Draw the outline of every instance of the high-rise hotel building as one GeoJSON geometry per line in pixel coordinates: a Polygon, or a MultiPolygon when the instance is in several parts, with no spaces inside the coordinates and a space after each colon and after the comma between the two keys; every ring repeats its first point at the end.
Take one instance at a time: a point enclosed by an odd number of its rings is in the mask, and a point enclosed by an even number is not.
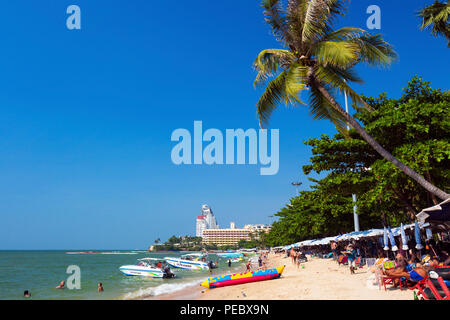
{"type": "Polygon", "coordinates": [[[219,229],[219,226],[215,217],[211,209],[208,205],[206,205],[206,204],[202,206],[201,211],[201,215],[197,216],[196,225],[196,236],[199,237],[203,237],[203,231],[209,229],[219,229]]]}

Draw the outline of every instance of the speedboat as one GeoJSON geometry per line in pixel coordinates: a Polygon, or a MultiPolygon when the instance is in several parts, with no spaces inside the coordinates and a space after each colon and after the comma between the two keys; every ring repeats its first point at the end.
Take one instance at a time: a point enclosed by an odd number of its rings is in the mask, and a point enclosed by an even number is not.
{"type": "Polygon", "coordinates": [[[208,270],[209,268],[208,263],[200,260],[205,257],[205,255],[200,253],[193,253],[191,254],[187,254],[183,255],[179,258],[167,257],[164,258],[167,263],[173,267],[177,268],[195,270],[208,270]]]}
{"type": "Polygon", "coordinates": [[[170,270],[170,269],[167,265],[163,267],[164,266],[158,267],[156,264],[159,262],[164,262],[166,259],[148,258],[138,259],[139,263],[136,265],[125,265],[120,267],[119,270],[126,275],[131,276],[140,276],[154,278],[174,278],[175,276],[170,270]],[[154,265],[151,265],[153,261],[154,265]]]}

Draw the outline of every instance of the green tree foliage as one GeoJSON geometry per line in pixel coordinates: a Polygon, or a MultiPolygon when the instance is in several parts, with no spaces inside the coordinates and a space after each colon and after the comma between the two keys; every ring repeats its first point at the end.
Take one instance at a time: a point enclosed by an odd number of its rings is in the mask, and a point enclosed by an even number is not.
{"type": "Polygon", "coordinates": [[[397,56],[392,46],[377,34],[371,34],[362,29],[351,27],[335,28],[337,20],[345,14],[348,0],[289,0],[285,2],[278,0],[261,0],[266,22],[271,26],[274,36],[285,49],[267,49],[260,52],[254,62],[257,73],[254,85],[265,88],[257,103],[257,113],[261,127],[268,122],[273,112],[282,104],[291,105],[301,104],[300,93],[308,88],[309,102],[308,106],[313,119],[329,119],[339,131],[347,136],[347,124],[353,128],[381,155],[399,168],[407,175],[417,181],[421,186],[441,199],[448,199],[450,195],[436,186],[390,153],[384,145],[371,136],[361,125],[340,106],[336,99],[338,93],[344,93],[350,97],[354,103],[370,109],[362,97],[350,87],[349,83],[363,83],[355,68],[361,63],[373,66],[389,66],[397,56]]]}
{"type": "MultiPolygon", "coordinates": [[[[315,183],[310,191],[304,191],[276,214],[280,219],[273,224],[271,232],[265,239],[267,244],[273,246],[297,242],[303,240],[335,235],[353,230],[352,193],[357,194],[361,229],[367,229],[410,222],[421,209],[437,203],[438,199],[421,187],[417,182],[403,174],[397,167],[382,157],[361,138],[355,131],[350,130],[350,140],[339,133],[332,138],[325,135],[304,142],[312,148],[312,156],[309,164],[302,167],[306,176],[313,172],[326,175],[318,181],[310,178],[315,183]]],[[[431,88],[429,83],[415,76],[408,84],[400,99],[389,99],[385,93],[376,98],[363,97],[374,111],[360,110],[355,116],[372,136],[386,146],[393,155],[425,177],[432,183],[449,193],[450,168],[450,92],[431,88]]]]}

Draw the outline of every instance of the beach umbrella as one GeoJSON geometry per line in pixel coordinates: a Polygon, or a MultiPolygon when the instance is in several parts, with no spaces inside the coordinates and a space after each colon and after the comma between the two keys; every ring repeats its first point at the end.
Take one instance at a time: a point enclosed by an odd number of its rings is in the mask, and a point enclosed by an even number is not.
{"type": "Polygon", "coordinates": [[[389,249],[388,242],[388,236],[386,227],[384,227],[384,235],[383,239],[384,243],[384,248],[382,248],[386,251],[390,250],[389,249]]]}
{"type": "Polygon", "coordinates": [[[400,228],[402,243],[402,249],[406,251],[409,249],[408,244],[407,246],[407,241],[405,232],[403,224],[401,224],[401,230],[400,228]]]}
{"type": "Polygon", "coordinates": [[[418,214],[416,216],[419,222],[428,222],[432,225],[433,229],[440,229],[446,232],[450,227],[450,198],[449,198],[439,204],[429,208],[424,209],[418,214]]]}
{"type": "Polygon", "coordinates": [[[398,246],[397,248],[396,243],[394,237],[394,236],[390,227],[388,228],[389,234],[389,239],[392,247],[392,251],[398,251],[398,246]]]}
{"type": "Polygon", "coordinates": [[[416,220],[414,228],[415,233],[416,249],[419,250],[423,249],[423,246],[421,244],[420,233],[420,229],[418,224],[416,220]]]}

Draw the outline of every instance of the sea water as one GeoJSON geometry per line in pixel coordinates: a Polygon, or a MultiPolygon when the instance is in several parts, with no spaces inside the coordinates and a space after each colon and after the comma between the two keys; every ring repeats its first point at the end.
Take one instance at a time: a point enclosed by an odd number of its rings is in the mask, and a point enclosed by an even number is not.
{"type": "MultiPolygon", "coordinates": [[[[171,268],[172,272],[176,274],[176,279],[156,279],[143,277],[127,276],[119,271],[119,266],[137,264],[139,258],[162,258],[166,256],[178,257],[182,254],[147,254],[141,251],[127,252],[107,251],[102,254],[67,254],[68,250],[64,251],[0,251],[0,300],[24,299],[23,294],[26,289],[31,293],[31,299],[85,299],[89,300],[106,299],[137,299],[151,296],[155,297],[190,287],[198,287],[202,281],[211,276],[208,270],[199,271],[171,268]],[[80,269],[80,289],[54,289],[63,280],[67,282],[72,273],[65,273],[70,265],[77,265],[80,269]],[[103,284],[104,292],[98,292],[97,288],[99,282],[103,284]]],[[[219,257],[211,253],[206,260],[219,261],[219,268],[213,270],[213,276],[245,271],[244,263],[233,263],[230,269],[227,263],[228,259],[219,257]]]]}

